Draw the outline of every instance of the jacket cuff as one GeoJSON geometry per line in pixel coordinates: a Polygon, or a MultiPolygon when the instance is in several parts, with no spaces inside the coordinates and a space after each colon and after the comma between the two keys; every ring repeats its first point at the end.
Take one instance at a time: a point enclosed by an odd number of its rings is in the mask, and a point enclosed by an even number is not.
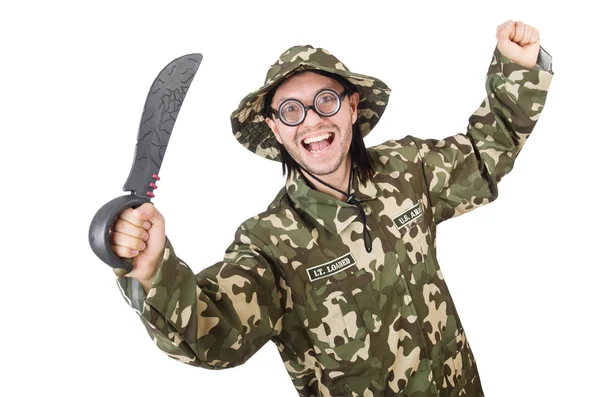
{"type": "Polygon", "coordinates": [[[553,74],[552,67],[552,56],[540,46],[540,51],[539,49],[538,57],[536,63],[532,69],[535,70],[543,70],[553,74]]]}
{"type": "Polygon", "coordinates": [[[177,257],[169,240],[167,239],[165,244],[165,248],[163,252],[163,260],[148,292],[145,302],[145,310],[152,308],[164,315],[169,309],[170,298],[177,286],[181,281],[182,277],[190,276],[184,272],[191,272],[191,279],[195,284],[195,278],[193,272],[181,261],[177,257]]]}
{"type": "MultiPolygon", "coordinates": [[[[142,316],[147,309],[146,300],[150,294],[147,295],[144,289],[136,279],[132,277],[117,277],[116,281],[123,297],[132,309],[142,316]]],[[[167,236],[163,250],[162,257],[163,258],[159,266],[159,270],[152,283],[151,293],[153,288],[160,282],[159,275],[163,280],[168,279],[169,272],[166,267],[176,267],[168,264],[168,259],[174,258],[176,259],[173,248],[167,236]],[[162,276],[167,274],[167,277],[162,276]]]]}
{"type": "MultiPolygon", "coordinates": [[[[512,85],[516,84],[541,91],[548,91],[551,82],[553,77],[553,72],[535,68],[528,68],[519,64],[504,56],[496,46],[494,52],[487,74],[488,78],[494,75],[500,76],[504,80],[512,85]]],[[[547,60],[552,61],[546,57],[547,51],[540,55],[538,53],[538,60],[540,60],[545,64],[547,60]]],[[[494,80],[494,84],[499,84],[502,82],[494,80]]]]}

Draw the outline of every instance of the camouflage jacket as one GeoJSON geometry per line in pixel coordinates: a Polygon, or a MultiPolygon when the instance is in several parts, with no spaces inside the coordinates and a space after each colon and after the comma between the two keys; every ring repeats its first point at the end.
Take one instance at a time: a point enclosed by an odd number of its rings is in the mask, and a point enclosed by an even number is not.
{"type": "Polygon", "coordinates": [[[364,185],[355,180],[357,197],[367,216],[367,224],[373,239],[372,252],[366,253],[363,238],[363,227],[356,207],[310,188],[303,177],[296,172],[265,211],[242,223],[222,260],[195,275],[185,262],[177,257],[168,239],[163,262],[147,296],[135,279],[119,277],[117,281],[126,300],[136,311],[156,345],[169,356],[190,365],[220,370],[243,364],[268,341],[274,342],[299,396],[460,396],[483,397],[476,362],[436,258],[436,225],[497,199],[497,184],[511,169],[542,111],[553,72],[542,67],[525,68],[504,57],[496,47],[486,79],[487,98],[469,119],[467,131],[442,140],[418,138],[410,135],[368,149],[376,171],[373,181],[364,185]]]}

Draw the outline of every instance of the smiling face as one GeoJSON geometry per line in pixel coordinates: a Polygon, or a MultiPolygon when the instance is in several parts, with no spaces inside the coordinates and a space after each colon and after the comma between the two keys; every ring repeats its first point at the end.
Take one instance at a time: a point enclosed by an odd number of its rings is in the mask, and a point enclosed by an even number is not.
{"type": "MultiPolygon", "coordinates": [[[[358,92],[352,95],[344,97],[339,110],[335,115],[328,117],[322,117],[312,109],[307,111],[305,120],[299,125],[291,127],[286,125],[279,119],[272,116],[266,120],[278,142],[282,144],[294,160],[313,174],[320,176],[325,176],[339,173],[344,174],[349,170],[350,165],[348,153],[352,139],[352,124],[357,120],[357,107],[359,99],[358,92]]],[[[312,105],[315,97],[322,90],[329,89],[341,94],[344,90],[343,86],[337,81],[331,78],[308,71],[297,73],[280,85],[274,95],[270,107],[274,109],[279,109],[280,104],[288,99],[297,99],[306,106],[312,105]]]]}

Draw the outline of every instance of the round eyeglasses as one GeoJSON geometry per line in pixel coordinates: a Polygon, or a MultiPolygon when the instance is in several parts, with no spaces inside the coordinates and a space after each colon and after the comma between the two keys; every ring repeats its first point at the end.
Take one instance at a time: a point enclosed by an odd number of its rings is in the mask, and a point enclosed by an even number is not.
{"type": "Polygon", "coordinates": [[[313,100],[313,104],[305,107],[302,102],[296,99],[289,99],[282,102],[277,111],[271,108],[271,114],[276,118],[280,119],[282,123],[288,126],[296,126],[300,124],[305,120],[308,110],[313,109],[319,115],[323,117],[330,117],[336,114],[339,110],[346,94],[345,90],[340,94],[331,89],[323,89],[317,93],[313,100]]]}

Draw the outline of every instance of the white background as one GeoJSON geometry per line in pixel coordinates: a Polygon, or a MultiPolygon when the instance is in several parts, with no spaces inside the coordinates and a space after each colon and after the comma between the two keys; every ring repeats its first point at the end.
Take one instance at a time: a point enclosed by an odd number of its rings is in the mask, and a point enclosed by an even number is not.
{"type": "Polygon", "coordinates": [[[262,85],[267,68],[290,46],[307,43],[330,50],[353,71],[379,77],[393,89],[385,115],[366,141],[368,146],[410,134],[425,138],[441,138],[465,131],[467,120],[485,97],[484,79],[494,49],[496,26],[508,19],[524,21],[541,31],[541,44],[553,57],[555,75],[543,114],[511,173],[500,183],[498,201],[438,226],[438,257],[477,360],[486,396],[584,396],[597,394],[598,362],[598,219],[598,47],[597,14],[577,0],[562,4],[560,9],[538,1],[393,3],[374,1],[210,2],[20,2],[0,9],[1,57],[1,205],[2,283],[0,289],[1,395],[6,396],[159,396],[295,396],[294,390],[274,345],[269,343],[241,367],[215,372],[184,365],[167,357],[154,346],[137,316],[122,299],[111,270],[92,254],[87,241],[88,225],[99,206],[119,195],[130,168],[143,104],[153,79],[169,61],[186,53],[200,52],[205,56],[181,111],[160,174],[162,178],[153,201],[167,219],[167,232],[180,256],[197,272],[221,259],[239,223],[264,209],[284,183],[279,164],[257,157],[239,145],[230,131],[229,116],[246,94],[262,85]]]}

